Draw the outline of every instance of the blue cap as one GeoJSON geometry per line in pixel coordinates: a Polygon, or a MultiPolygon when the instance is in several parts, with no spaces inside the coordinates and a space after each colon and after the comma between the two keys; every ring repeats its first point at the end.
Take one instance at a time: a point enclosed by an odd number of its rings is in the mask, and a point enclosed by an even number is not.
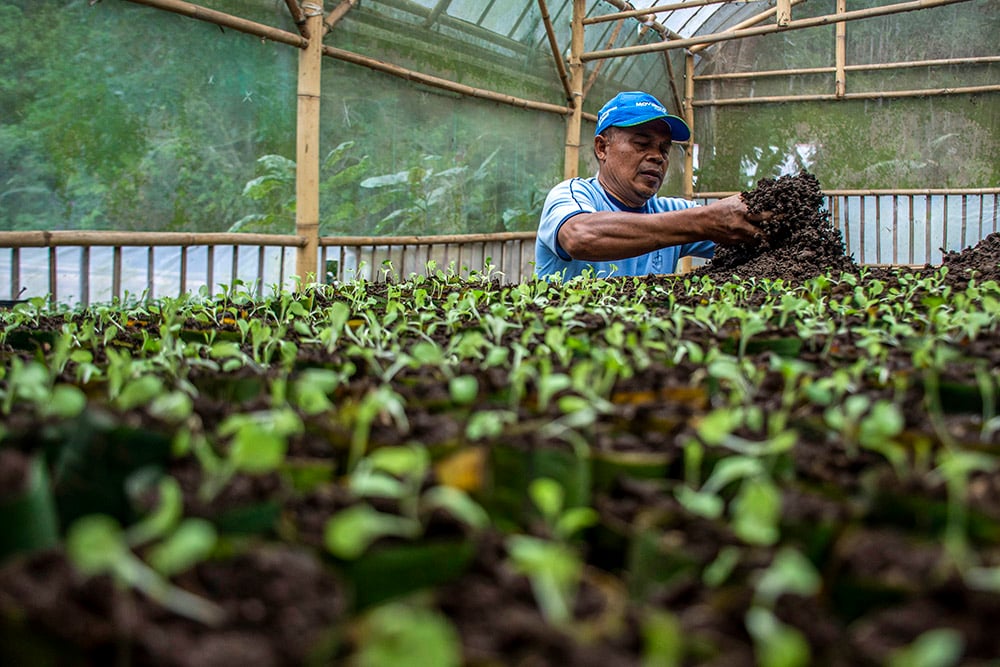
{"type": "Polygon", "coordinates": [[[606,103],[599,111],[595,135],[599,134],[609,127],[631,127],[654,120],[663,120],[669,125],[672,140],[678,142],[687,142],[691,135],[690,129],[684,120],[674,115],[669,114],[663,104],[650,94],[638,91],[620,93],[606,103]]]}

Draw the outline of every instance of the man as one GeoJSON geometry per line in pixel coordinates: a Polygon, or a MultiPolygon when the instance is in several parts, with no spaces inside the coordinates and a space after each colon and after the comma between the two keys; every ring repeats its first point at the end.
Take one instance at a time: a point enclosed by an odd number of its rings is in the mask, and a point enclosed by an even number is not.
{"type": "Polygon", "coordinates": [[[536,271],[540,277],[562,276],[565,280],[591,269],[596,277],[674,273],[678,259],[687,255],[712,258],[716,243],[729,244],[755,240],[760,235],[738,194],[701,207],[685,199],[656,196],[666,174],[672,142],[686,142],[691,132],[684,120],[669,113],[657,99],[645,92],[620,92],[600,110],[594,140],[594,152],[600,166],[596,177],[572,178],[551,189],[543,208],[536,243],[536,271]]]}

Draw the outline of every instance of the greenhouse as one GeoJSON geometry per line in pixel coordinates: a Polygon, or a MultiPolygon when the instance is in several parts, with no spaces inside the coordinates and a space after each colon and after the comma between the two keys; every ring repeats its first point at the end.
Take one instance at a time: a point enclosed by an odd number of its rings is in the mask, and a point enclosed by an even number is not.
{"type": "Polygon", "coordinates": [[[0,520],[0,663],[7,665],[342,665],[989,666],[1000,662],[1000,385],[1000,64],[1000,0],[7,0],[0,7],[0,520]]]}

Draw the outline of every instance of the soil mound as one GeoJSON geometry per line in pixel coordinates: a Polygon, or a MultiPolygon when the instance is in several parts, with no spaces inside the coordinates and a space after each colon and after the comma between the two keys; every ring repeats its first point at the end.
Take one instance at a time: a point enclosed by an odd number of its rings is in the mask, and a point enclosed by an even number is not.
{"type": "Polygon", "coordinates": [[[740,194],[751,213],[771,211],[775,216],[759,224],[765,238],[758,244],[745,244],[717,247],[715,256],[707,265],[695,270],[696,274],[707,275],[718,281],[725,281],[736,275],[745,278],[753,277],[802,281],[827,272],[856,271],[858,267],[846,254],[841,232],[831,224],[829,212],[823,207],[824,196],[814,175],[804,171],[797,175],[760,179],[755,188],[740,194]]]}
{"type": "Polygon", "coordinates": [[[1000,233],[996,232],[988,235],[975,246],[967,248],[959,252],[952,251],[944,253],[942,264],[948,267],[950,275],[955,274],[966,279],[974,277],[978,282],[993,280],[1000,282],[1000,233]]]}

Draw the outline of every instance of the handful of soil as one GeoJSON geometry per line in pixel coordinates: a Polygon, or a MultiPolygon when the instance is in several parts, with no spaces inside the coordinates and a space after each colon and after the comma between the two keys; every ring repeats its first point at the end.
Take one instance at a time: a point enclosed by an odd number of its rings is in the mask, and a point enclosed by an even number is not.
{"type": "Polygon", "coordinates": [[[751,277],[802,281],[827,272],[855,271],[858,267],[846,254],[841,232],[831,225],[829,212],[823,208],[824,196],[814,175],[802,170],[798,175],[761,179],[753,190],[741,192],[741,197],[751,214],[772,211],[773,217],[758,224],[764,236],[760,242],[716,247],[715,257],[705,266],[696,269],[694,273],[709,276],[718,281],[726,281],[735,275],[745,278],[751,277]]]}

